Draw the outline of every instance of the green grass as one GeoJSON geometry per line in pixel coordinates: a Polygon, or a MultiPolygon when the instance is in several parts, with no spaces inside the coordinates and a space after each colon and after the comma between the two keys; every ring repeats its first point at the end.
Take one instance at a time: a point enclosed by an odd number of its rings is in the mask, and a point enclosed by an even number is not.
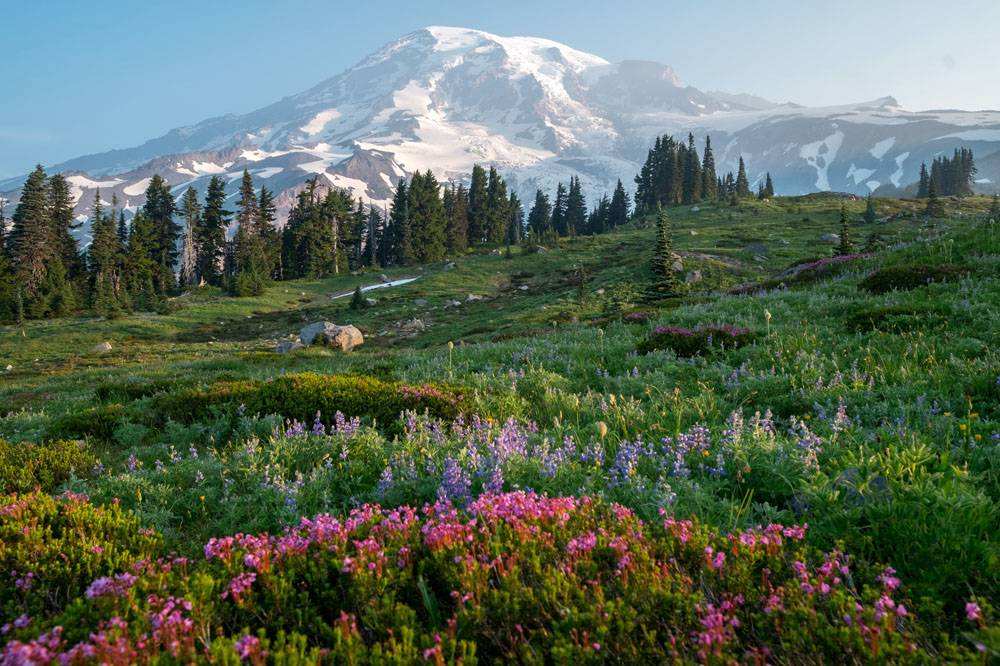
{"type": "Polygon", "coordinates": [[[452,269],[443,264],[384,271],[392,278],[420,276],[408,285],[370,292],[378,304],[358,312],[347,309],[351,298],[329,298],[378,281],[379,272],[274,284],[260,297],[234,299],[209,289],[176,298],[171,314],[138,313],[115,320],[69,318],[0,329],[0,379],[0,401],[11,413],[0,421],[0,436],[10,441],[43,439],[54,423],[99,409],[111,412],[111,424],[93,428],[89,444],[110,472],[68,484],[105,502],[117,497],[182,551],[215,534],[277,528],[300,515],[347,508],[363,500],[430,501],[440,482],[436,472],[397,486],[396,495],[380,496],[375,489],[383,468],[405,458],[438,470],[446,457],[467,455],[460,438],[437,443],[421,434],[391,440],[369,431],[336,465],[336,454],[271,434],[281,420],[218,411],[194,425],[144,419],[157,397],[224,381],[270,379],[288,373],[354,374],[413,383],[435,381],[466,387],[476,413],[500,423],[509,418],[538,423],[540,439],[597,443],[610,461],[628,441],[656,441],[702,423],[720,438],[733,411],[774,413],[780,432],[728,445],[726,477],[650,478],[648,484],[608,485],[606,475],[571,466],[551,479],[527,462],[508,468],[506,484],[568,494],[599,493],[626,504],[649,520],[666,504],[679,516],[696,516],[723,531],[772,520],[810,523],[809,543],[827,549],[844,545],[866,571],[890,562],[901,572],[918,612],[951,629],[957,609],[972,595],[996,599],[1000,558],[1000,279],[1000,228],[982,219],[988,198],[951,201],[949,219],[931,222],[915,217],[917,202],[879,200],[879,215],[891,219],[870,225],[859,222],[864,201],[850,201],[856,243],[877,232],[887,248],[820,279],[749,296],[726,295],[734,285],[765,282],[790,266],[830,255],[833,246],[818,241],[824,233],[837,233],[841,200],[828,194],[727,206],[670,209],[686,273],[700,271],[703,278],[673,302],[643,303],[638,297],[652,278],[648,266],[654,233],[646,220],[605,236],[565,240],[541,253],[480,253],[457,258],[452,269]],[[724,323],[751,329],[755,342],[744,347],[682,359],[668,351],[635,354],[655,325],[695,326],[724,323]],[[283,356],[273,352],[275,341],[321,318],[360,327],[366,343],[349,355],[314,347],[283,356]],[[858,288],[879,267],[960,264],[969,274],[906,291],[872,294],[858,288]],[[822,435],[823,445],[815,466],[801,462],[796,437],[784,431],[801,420],[822,435]],[[299,501],[291,510],[275,487],[257,488],[276,469],[283,484],[302,483],[299,501]],[[153,478],[152,465],[192,446],[203,454],[153,478]],[[830,426],[841,403],[852,421],[847,429],[830,426]],[[632,325],[619,316],[628,311],[648,311],[650,320],[632,325]],[[141,474],[121,471],[131,454],[145,465],[141,474]],[[231,491],[222,479],[240,479],[250,491],[231,491]],[[410,335],[403,325],[416,317],[425,327],[410,335]],[[106,355],[90,351],[104,339],[114,346],[106,355]]]}

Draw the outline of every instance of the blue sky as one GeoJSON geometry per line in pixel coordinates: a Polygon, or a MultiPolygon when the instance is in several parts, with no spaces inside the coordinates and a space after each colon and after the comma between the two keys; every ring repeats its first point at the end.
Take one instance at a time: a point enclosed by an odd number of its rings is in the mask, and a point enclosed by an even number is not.
{"type": "Polygon", "coordinates": [[[670,63],[684,82],[706,89],[756,93],[772,99],[818,105],[859,101],[892,94],[908,108],[1000,108],[1000,3],[996,0],[767,0],[760,2],[729,0],[657,0],[453,2],[449,0],[322,2],[260,0],[139,2],[129,0],[61,1],[6,0],[0,10],[0,177],[23,173],[36,162],[50,164],[86,153],[134,145],[176,127],[221,114],[246,112],[307,88],[353,64],[381,45],[425,25],[460,25],[498,33],[548,37],[613,60],[644,59],[670,63]]]}

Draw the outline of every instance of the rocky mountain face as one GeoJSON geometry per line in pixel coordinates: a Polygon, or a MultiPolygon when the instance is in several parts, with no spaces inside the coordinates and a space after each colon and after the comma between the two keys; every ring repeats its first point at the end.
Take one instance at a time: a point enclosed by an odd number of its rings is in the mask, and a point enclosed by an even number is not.
{"type": "MultiPolygon", "coordinates": [[[[145,187],[154,172],[164,176],[178,196],[191,185],[203,193],[212,174],[224,177],[235,201],[237,181],[245,168],[277,195],[283,216],[306,180],[318,174],[327,186],[347,189],[371,205],[386,205],[399,178],[420,170],[432,169],[441,181],[466,177],[475,163],[496,165],[527,202],[538,187],[551,192],[557,183],[579,175],[590,201],[613,188],[619,177],[629,187],[654,137],[661,134],[712,136],[719,171],[734,169],[740,154],[747,160],[751,182],[770,172],[780,195],[822,190],[895,193],[917,179],[920,163],[962,145],[974,148],[980,167],[977,186],[991,192],[1000,181],[1000,112],[905,111],[890,97],[861,104],[816,109],[775,103],[750,95],[703,91],[682,84],[670,66],[632,60],[616,64],[547,39],[503,37],[467,28],[428,27],[389,44],[356,65],[306,91],[247,114],[223,116],[173,130],[138,147],[79,157],[50,168],[70,178],[81,220],[85,219],[97,191],[107,203],[115,193],[130,214],[142,204],[145,187]]],[[[0,191],[15,201],[22,178],[0,182],[0,191]]]]}

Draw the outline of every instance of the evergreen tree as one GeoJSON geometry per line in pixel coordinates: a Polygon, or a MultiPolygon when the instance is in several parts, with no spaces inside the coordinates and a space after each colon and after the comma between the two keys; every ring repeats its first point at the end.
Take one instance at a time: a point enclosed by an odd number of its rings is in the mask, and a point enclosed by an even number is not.
{"type": "Polygon", "coordinates": [[[258,212],[255,226],[263,247],[266,270],[271,279],[282,279],[282,268],[281,235],[275,224],[277,217],[276,208],[273,193],[262,185],[258,198],[258,212]]]}
{"type": "Polygon", "coordinates": [[[445,212],[447,221],[446,236],[447,249],[449,254],[461,254],[465,252],[468,246],[469,236],[469,217],[468,212],[469,194],[464,185],[460,184],[456,187],[446,188],[445,212]]]}
{"type": "Polygon", "coordinates": [[[701,166],[695,144],[693,134],[689,133],[687,150],[686,148],[684,155],[684,170],[682,192],[682,203],[688,205],[700,201],[700,194],[702,182],[701,166]]]}
{"type": "Polygon", "coordinates": [[[925,198],[928,196],[930,179],[926,164],[925,162],[921,164],[918,188],[917,193],[917,198],[925,198]]]}
{"type": "Polygon", "coordinates": [[[569,230],[566,217],[567,198],[566,189],[562,183],[558,183],[555,200],[552,209],[550,226],[557,236],[563,237],[569,235],[569,230]]]}
{"type": "Polygon", "coordinates": [[[767,171],[764,188],[765,198],[769,199],[774,197],[775,193],[772,179],[771,174],[767,171]]]}
{"type": "Polygon", "coordinates": [[[93,306],[96,311],[108,318],[116,316],[121,310],[118,295],[119,270],[121,251],[116,232],[115,211],[113,207],[109,215],[104,213],[99,191],[97,190],[91,215],[91,226],[92,240],[87,252],[87,259],[93,306]]]}
{"type": "Polygon", "coordinates": [[[356,288],[353,293],[349,308],[354,311],[359,311],[365,309],[368,305],[359,284],[356,288]]]}
{"type": "Polygon", "coordinates": [[[364,252],[364,262],[367,267],[376,267],[381,265],[384,224],[382,216],[378,209],[373,206],[369,210],[366,225],[364,252]]]}
{"type": "Polygon", "coordinates": [[[943,217],[945,213],[944,206],[938,196],[937,189],[937,184],[933,176],[928,183],[927,203],[925,210],[925,214],[932,218],[938,218],[943,217]]]}
{"type": "Polygon", "coordinates": [[[177,240],[180,233],[180,226],[174,222],[175,202],[169,186],[163,178],[157,174],[152,177],[145,193],[146,200],[142,211],[152,226],[153,234],[148,247],[151,259],[156,267],[154,275],[154,287],[159,297],[174,291],[174,270],[178,257],[177,240]]]}
{"type": "Polygon", "coordinates": [[[710,136],[706,136],[704,152],[701,166],[702,170],[702,174],[701,199],[707,201],[714,201],[718,196],[718,180],[710,136]]]}
{"type": "Polygon", "coordinates": [[[490,167],[488,178],[485,220],[485,232],[486,242],[496,245],[503,242],[507,234],[507,227],[509,219],[507,186],[503,179],[494,167],[490,167]]]}
{"type": "Polygon", "coordinates": [[[406,182],[401,178],[398,183],[394,196],[386,232],[386,239],[383,266],[396,265],[404,263],[405,257],[412,255],[412,251],[409,245],[413,239],[409,228],[408,197],[408,190],[406,182]]]}
{"type": "Polygon", "coordinates": [[[837,251],[837,255],[848,255],[853,253],[854,247],[851,237],[850,222],[846,207],[842,204],[840,212],[840,234],[839,243],[837,251]]]}
{"type": "Polygon", "coordinates": [[[22,188],[20,200],[12,216],[12,227],[7,241],[9,258],[14,281],[17,286],[18,309],[24,312],[28,317],[38,318],[65,313],[70,305],[67,301],[68,287],[61,249],[55,236],[49,205],[49,182],[43,168],[39,165],[28,177],[22,188]]]}
{"type": "Polygon", "coordinates": [[[735,197],[742,199],[750,196],[749,182],[747,176],[744,161],[742,156],[739,156],[739,162],[738,171],[735,182],[735,197]]]}
{"type": "Polygon", "coordinates": [[[517,244],[522,241],[524,234],[524,228],[525,220],[523,207],[519,198],[514,192],[511,192],[507,204],[508,219],[507,228],[507,244],[517,244]]]}
{"type": "Polygon", "coordinates": [[[141,209],[132,219],[129,233],[128,244],[124,259],[123,278],[124,288],[131,303],[137,308],[147,310],[156,308],[159,303],[159,295],[155,286],[155,280],[159,267],[153,259],[151,249],[156,241],[156,230],[154,224],[141,209]]]}
{"type": "Polygon", "coordinates": [[[680,294],[681,288],[680,280],[674,268],[674,253],[673,246],[672,225],[665,209],[659,207],[656,214],[656,241],[652,265],[653,272],[657,277],[652,289],[652,295],[658,297],[670,297],[680,294]]]}
{"type": "Polygon", "coordinates": [[[410,254],[404,257],[404,263],[429,263],[439,261],[445,257],[446,251],[444,208],[439,193],[441,187],[429,168],[424,174],[416,173],[411,180],[408,203],[408,209],[413,240],[410,244],[410,254]]]}
{"type": "Polygon", "coordinates": [[[629,218],[629,197],[623,186],[621,180],[619,179],[609,205],[608,218],[608,227],[612,229],[620,226],[626,224],[629,218]]]}
{"type": "Polygon", "coordinates": [[[233,241],[229,291],[238,296],[260,295],[264,290],[269,279],[271,271],[270,263],[259,228],[261,219],[259,202],[250,173],[245,169],[242,178],[236,220],[239,226],[233,241]]]}
{"type": "Polygon", "coordinates": [[[478,164],[473,167],[468,197],[468,245],[474,247],[482,244],[486,239],[487,222],[486,218],[487,212],[487,176],[485,170],[478,164]]]}
{"type": "MultiPolygon", "coordinates": [[[[223,282],[222,266],[226,242],[226,232],[231,212],[225,209],[225,201],[226,197],[224,181],[218,176],[212,176],[208,184],[202,218],[202,224],[196,238],[198,256],[197,271],[200,278],[209,284],[220,287],[223,282]]],[[[132,224],[134,234],[135,220],[132,224]]]]}
{"type": "MultiPolygon", "coordinates": [[[[85,262],[71,233],[82,225],[74,221],[74,200],[66,180],[60,173],[51,177],[49,181],[49,212],[53,227],[53,239],[56,244],[69,280],[75,282],[85,274],[85,262]]],[[[101,195],[97,190],[97,196],[101,195]]]]}
{"type": "Polygon", "coordinates": [[[548,197],[541,189],[537,189],[534,204],[528,216],[528,229],[532,239],[537,240],[547,235],[551,230],[550,224],[552,212],[550,203],[548,197]]]}
{"type": "Polygon", "coordinates": [[[586,233],[587,231],[587,216],[586,201],[582,192],[582,188],[579,177],[571,177],[569,188],[565,201],[565,224],[568,234],[572,235],[586,233]]]}
{"type": "Polygon", "coordinates": [[[874,224],[877,220],[877,213],[872,194],[870,192],[866,200],[866,209],[863,218],[867,224],[874,224]]]}
{"type": "Polygon", "coordinates": [[[182,239],[180,260],[179,283],[182,288],[197,286],[200,279],[198,272],[198,259],[196,238],[201,226],[201,206],[198,199],[196,190],[192,187],[188,187],[182,199],[181,206],[181,213],[185,221],[182,239]]]}

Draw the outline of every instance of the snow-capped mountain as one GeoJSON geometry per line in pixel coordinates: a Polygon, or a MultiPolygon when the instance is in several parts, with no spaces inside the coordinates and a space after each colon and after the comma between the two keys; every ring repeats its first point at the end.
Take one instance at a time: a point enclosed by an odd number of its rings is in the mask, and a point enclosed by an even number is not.
{"type": "MultiPolygon", "coordinates": [[[[629,187],[655,135],[694,133],[699,143],[711,134],[719,171],[734,169],[741,153],[747,161],[752,181],[771,171],[779,194],[831,190],[858,192],[903,187],[916,180],[920,162],[961,145],[974,148],[980,165],[980,185],[990,190],[1000,179],[1000,112],[904,111],[890,96],[869,103],[823,108],[776,104],[752,95],[708,92],[683,84],[669,66],[636,60],[615,64],[547,39],[500,36],[464,28],[427,27],[391,43],[344,72],[304,92],[247,114],[222,116],[177,129],[136,147],[80,157],[49,169],[67,174],[78,200],[78,215],[85,218],[98,187],[105,202],[115,193],[130,212],[143,203],[144,187],[155,172],[165,177],[178,195],[190,185],[203,192],[212,174],[234,183],[246,169],[275,192],[284,211],[306,179],[318,174],[331,187],[345,188],[374,205],[386,204],[399,177],[430,168],[442,180],[466,177],[475,163],[496,165],[527,201],[538,186],[551,192],[557,182],[578,174],[590,199],[612,189],[620,177],[629,187]]],[[[15,199],[21,178],[0,183],[0,191],[15,199]]]]}

